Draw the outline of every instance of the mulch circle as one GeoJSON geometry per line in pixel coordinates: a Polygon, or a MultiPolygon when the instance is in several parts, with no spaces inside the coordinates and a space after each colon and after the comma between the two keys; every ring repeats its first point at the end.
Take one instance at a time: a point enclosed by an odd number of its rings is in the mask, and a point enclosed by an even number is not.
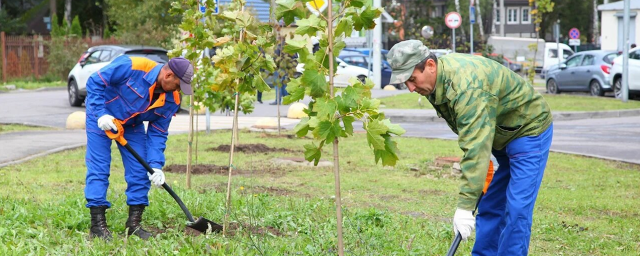
{"type": "MultiPolygon", "coordinates": [[[[298,152],[298,151],[285,148],[273,148],[259,143],[257,144],[243,144],[235,145],[234,152],[239,152],[252,154],[253,153],[261,153],[284,152],[298,152]]],[[[221,145],[214,148],[210,148],[205,151],[210,151],[229,152],[231,147],[230,145],[221,145]]]]}

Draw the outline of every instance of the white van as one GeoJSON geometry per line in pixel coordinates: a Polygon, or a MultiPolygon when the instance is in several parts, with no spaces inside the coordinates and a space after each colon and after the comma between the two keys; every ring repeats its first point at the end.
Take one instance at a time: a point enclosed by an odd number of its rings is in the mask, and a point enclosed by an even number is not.
{"type": "Polygon", "coordinates": [[[565,61],[569,57],[575,53],[567,44],[559,43],[560,48],[563,54],[560,60],[558,58],[558,44],[554,42],[545,42],[545,48],[543,58],[544,58],[543,62],[543,66],[540,74],[542,78],[545,78],[547,72],[552,66],[556,65],[560,62],[565,61]]]}

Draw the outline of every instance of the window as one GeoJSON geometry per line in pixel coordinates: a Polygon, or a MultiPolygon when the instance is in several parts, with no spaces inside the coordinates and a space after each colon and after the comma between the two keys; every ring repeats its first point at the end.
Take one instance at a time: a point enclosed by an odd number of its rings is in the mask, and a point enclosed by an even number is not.
{"type": "Polygon", "coordinates": [[[575,67],[579,65],[582,58],[582,56],[576,56],[567,60],[566,64],[568,68],[573,67],[575,67]]]}
{"type": "Polygon", "coordinates": [[[496,8],[495,13],[495,22],[496,24],[500,24],[500,9],[498,8],[496,8]]]}
{"type": "MultiPolygon", "coordinates": [[[[573,55],[574,54],[570,51],[565,49],[563,51],[563,59],[566,59],[573,55]]],[[[557,58],[557,50],[555,49],[550,49],[549,52],[549,57],[552,58],[557,58]]]]}
{"type": "Polygon", "coordinates": [[[348,64],[365,68],[368,66],[364,58],[360,57],[346,57],[342,59],[348,64]]]}
{"type": "Polygon", "coordinates": [[[105,62],[110,61],[111,53],[111,51],[109,50],[103,50],[103,52],[100,56],[99,61],[101,62],[105,62]]]}
{"type": "Polygon", "coordinates": [[[521,11],[522,15],[521,22],[523,24],[530,24],[531,22],[531,20],[530,7],[522,7],[521,11]]]}
{"type": "Polygon", "coordinates": [[[584,66],[589,66],[594,65],[594,56],[592,55],[585,55],[584,57],[581,65],[584,66]]]}
{"type": "Polygon", "coordinates": [[[515,7],[511,7],[507,8],[507,24],[518,24],[519,19],[518,14],[519,8],[515,7]]]}
{"type": "Polygon", "coordinates": [[[85,65],[99,63],[100,61],[100,54],[102,53],[101,49],[90,54],[86,59],[85,65]]]}

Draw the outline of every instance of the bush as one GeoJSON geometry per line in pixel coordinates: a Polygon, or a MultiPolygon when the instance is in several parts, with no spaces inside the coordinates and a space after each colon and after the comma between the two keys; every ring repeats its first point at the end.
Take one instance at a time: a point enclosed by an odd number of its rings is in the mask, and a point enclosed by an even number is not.
{"type": "Polygon", "coordinates": [[[49,53],[47,56],[47,60],[49,64],[49,69],[48,71],[50,75],[57,77],[63,80],[66,80],[68,73],[76,63],[78,59],[84,52],[88,46],[81,38],[71,37],[63,37],[54,36],[48,44],[49,48],[49,53]]]}

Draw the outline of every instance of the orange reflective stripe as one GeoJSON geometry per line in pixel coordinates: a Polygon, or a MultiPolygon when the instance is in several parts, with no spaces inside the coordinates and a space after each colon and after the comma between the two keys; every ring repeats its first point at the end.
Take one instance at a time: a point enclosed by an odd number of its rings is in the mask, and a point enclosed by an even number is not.
{"type": "MultiPolygon", "coordinates": [[[[164,106],[166,97],[166,93],[162,93],[153,105],[146,108],[145,111],[139,112],[134,113],[133,115],[126,119],[122,121],[122,123],[126,123],[127,121],[141,113],[147,112],[149,110],[160,107],[164,106]]],[[[155,83],[150,89],[150,90],[155,88],[155,83]]],[[[151,101],[151,96],[150,99],[151,101]]]]}
{"type": "Polygon", "coordinates": [[[158,63],[143,57],[130,57],[132,66],[131,69],[134,70],[138,70],[147,73],[153,69],[158,63]]]}
{"type": "Polygon", "coordinates": [[[493,163],[490,159],[489,167],[485,181],[483,191],[483,193],[486,193],[489,186],[493,178],[494,174],[494,168],[493,163]]]}
{"type": "Polygon", "coordinates": [[[177,105],[180,105],[181,99],[179,91],[174,91],[173,94],[174,100],[177,105]]]}

